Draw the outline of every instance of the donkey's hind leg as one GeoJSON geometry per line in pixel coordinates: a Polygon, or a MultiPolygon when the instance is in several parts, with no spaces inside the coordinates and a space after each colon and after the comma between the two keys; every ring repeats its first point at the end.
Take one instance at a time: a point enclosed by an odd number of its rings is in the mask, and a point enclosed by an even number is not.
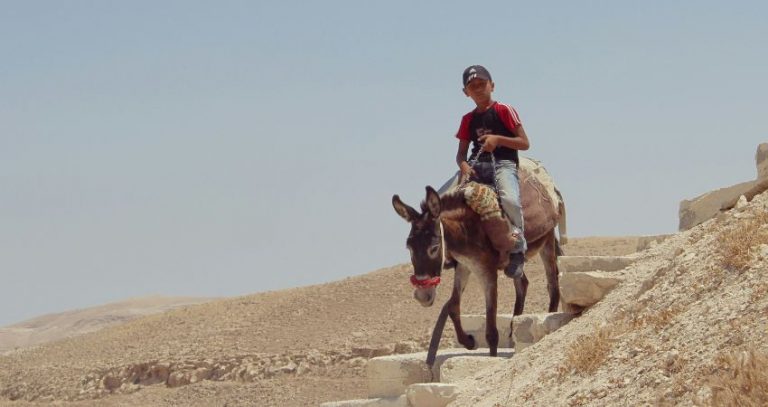
{"type": "Polygon", "coordinates": [[[519,278],[514,279],[514,286],[516,295],[515,300],[513,315],[517,316],[522,314],[524,309],[527,292],[529,282],[525,273],[519,278]]]}
{"type": "Polygon", "coordinates": [[[496,324],[498,295],[497,282],[498,271],[492,268],[479,276],[483,284],[486,307],[486,338],[490,351],[490,356],[496,356],[498,347],[499,337],[498,329],[496,324]]]}
{"type": "Polygon", "coordinates": [[[548,234],[540,252],[540,256],[545,269],[547,283],[547,287],[550,299],[548,312],[557,312],[560,299],[559,286],[558,256],[563,253],[556,238],[554,230],[551,230],[548,234]]]}

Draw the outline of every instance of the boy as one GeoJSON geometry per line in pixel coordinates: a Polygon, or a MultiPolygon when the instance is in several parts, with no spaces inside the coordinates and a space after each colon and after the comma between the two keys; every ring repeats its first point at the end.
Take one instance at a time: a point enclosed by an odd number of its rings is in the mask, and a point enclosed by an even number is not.
{"type": "MultiPolygon", "coordinates": [[[[463,116],[458,133],[459,144],[456,159],[461,173],[457,175],[459,183],[469,179],[496,187],[502,208],[513,226],[512,230],[517,242],[512,248],[507,246],[486,229],[491,241],[502,256],[509,252],[509,264],[504,271],[507,276],[518,279],[523,274],[524,256],[527,246],[523,233],[524,228],[520,195],[518,172],[519,159],[518,150],[529,150],[529,141],[516,111],[510,106],[494,101],[491,96],[495,86],[487,69],[479,65],[473,65],[465,69],[463,76],[463,93],[473,100],[476,105],[474,110],[463,116]],[[474,146],[468,163],[467,157],[470,141],[474,146]]],[[[441,188],[441,193],[457,181],[455,177],[441,188]]],[[[497,226],[491,229],[501,230],[497,226]]]]}

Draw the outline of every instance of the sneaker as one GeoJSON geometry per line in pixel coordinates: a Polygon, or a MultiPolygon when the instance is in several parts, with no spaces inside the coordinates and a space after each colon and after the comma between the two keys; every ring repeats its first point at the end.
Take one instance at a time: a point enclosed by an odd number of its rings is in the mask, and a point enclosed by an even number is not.
{"type": "Polygon", "coordinates": [[[525,257],[524,253],[520,252],[510,253],[510,261],[508,266],[504,270],[505,275],[511,278],[516,279],[522,277],[524,269],[525,257]]]}

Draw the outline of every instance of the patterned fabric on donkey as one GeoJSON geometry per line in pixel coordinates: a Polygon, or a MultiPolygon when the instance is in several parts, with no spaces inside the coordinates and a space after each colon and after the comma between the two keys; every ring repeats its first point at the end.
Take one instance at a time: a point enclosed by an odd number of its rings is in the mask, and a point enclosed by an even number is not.
{"type": "Polygon", "coordinates": [[[499,263],[496,269],[504,269],[508,266],[510,252],[515,247],[516,241],[516,236],[512,234],[508,222],[503,218],[502,211],[499,204],[497,195],[490,186],[474,182],[469,182],[462,188],[465,201],[469,207],[481,217],[481,226],[491,242],[493,246],[499,253],[499,263]]]}

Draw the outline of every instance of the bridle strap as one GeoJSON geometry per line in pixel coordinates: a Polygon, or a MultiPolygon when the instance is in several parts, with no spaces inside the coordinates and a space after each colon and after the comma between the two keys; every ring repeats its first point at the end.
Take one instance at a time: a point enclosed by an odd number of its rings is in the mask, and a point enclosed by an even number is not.
{"type": "Polygon", "coordinates": [[[444,230],[442,220],[439,220],[439,224],[441,237],[441,266],[440,264],[441,273],[441,275],[444,270],[444,266],[446,261],[446,246],[444,230]]]}

